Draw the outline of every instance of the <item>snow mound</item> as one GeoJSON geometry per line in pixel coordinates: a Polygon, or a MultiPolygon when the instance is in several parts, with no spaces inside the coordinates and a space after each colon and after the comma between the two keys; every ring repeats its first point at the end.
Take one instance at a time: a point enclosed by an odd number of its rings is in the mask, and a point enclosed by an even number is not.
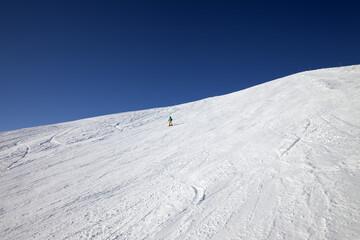
{"type": "Polygon", "coordinates": [[[0,133],[0,239],[226,239],[360,239],[360,65],[326,69],[299,73],[234,93],[177,106],[117,114],[59,124],[0,133]],[[174,120],[174,127],[168,127],[166,123],[170,114],[174,120]]]}

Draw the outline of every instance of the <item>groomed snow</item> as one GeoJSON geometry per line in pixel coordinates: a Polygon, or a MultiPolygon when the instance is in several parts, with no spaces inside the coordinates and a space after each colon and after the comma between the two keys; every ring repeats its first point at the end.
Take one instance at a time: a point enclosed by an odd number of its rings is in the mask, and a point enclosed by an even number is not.
{"type": "Polygon", "coordinates": [[[316,70],[296,74],[227,95],[171,107],[124,113],[59,124],[0,133],[0,239],[245,239],[360,239],[360,65],[346,67],[316,70]],[[169,114],[174,118],[174,127],[167,127],[169,114]]]}

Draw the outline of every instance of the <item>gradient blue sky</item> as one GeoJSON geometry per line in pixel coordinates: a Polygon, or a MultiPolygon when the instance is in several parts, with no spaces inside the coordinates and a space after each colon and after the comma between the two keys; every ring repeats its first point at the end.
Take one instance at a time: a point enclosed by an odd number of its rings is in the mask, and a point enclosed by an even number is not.
{"type": "Polygon", "coordinates": [[[2,1],[0,3],[0,131],[4,131],[61,122],[114,113],[173,105],[236,91],[294,73],[311,69],[360,64],[360,26],[359,7],[356,1],[347,2],[315,1],[284,2],[238,1],[84,1],[2,1]]]}

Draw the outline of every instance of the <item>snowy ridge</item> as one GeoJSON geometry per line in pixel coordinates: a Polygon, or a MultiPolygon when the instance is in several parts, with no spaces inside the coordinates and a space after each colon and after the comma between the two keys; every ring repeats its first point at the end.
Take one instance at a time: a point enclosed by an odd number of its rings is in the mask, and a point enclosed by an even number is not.
{"type": "Polygon", "coordinates": [[[360,65],[326,69],[299,73],[234,93],[177,106],[117,114],[53,125],[0,133],[0,239],[360,239],[360,65]],[[167,127],[167,120],[170,113],[174,120],[174,127],[167,127]]]}

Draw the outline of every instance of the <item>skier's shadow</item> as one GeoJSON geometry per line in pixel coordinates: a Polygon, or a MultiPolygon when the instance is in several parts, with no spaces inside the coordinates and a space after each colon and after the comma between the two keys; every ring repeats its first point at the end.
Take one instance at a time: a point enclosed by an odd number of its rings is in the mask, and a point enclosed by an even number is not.
{"type": "Polygon", "coordinates": [[[184,125],[184,123],[175,123],[177,124],[173,124],[173,126],[177,126],[184,125]]]}

